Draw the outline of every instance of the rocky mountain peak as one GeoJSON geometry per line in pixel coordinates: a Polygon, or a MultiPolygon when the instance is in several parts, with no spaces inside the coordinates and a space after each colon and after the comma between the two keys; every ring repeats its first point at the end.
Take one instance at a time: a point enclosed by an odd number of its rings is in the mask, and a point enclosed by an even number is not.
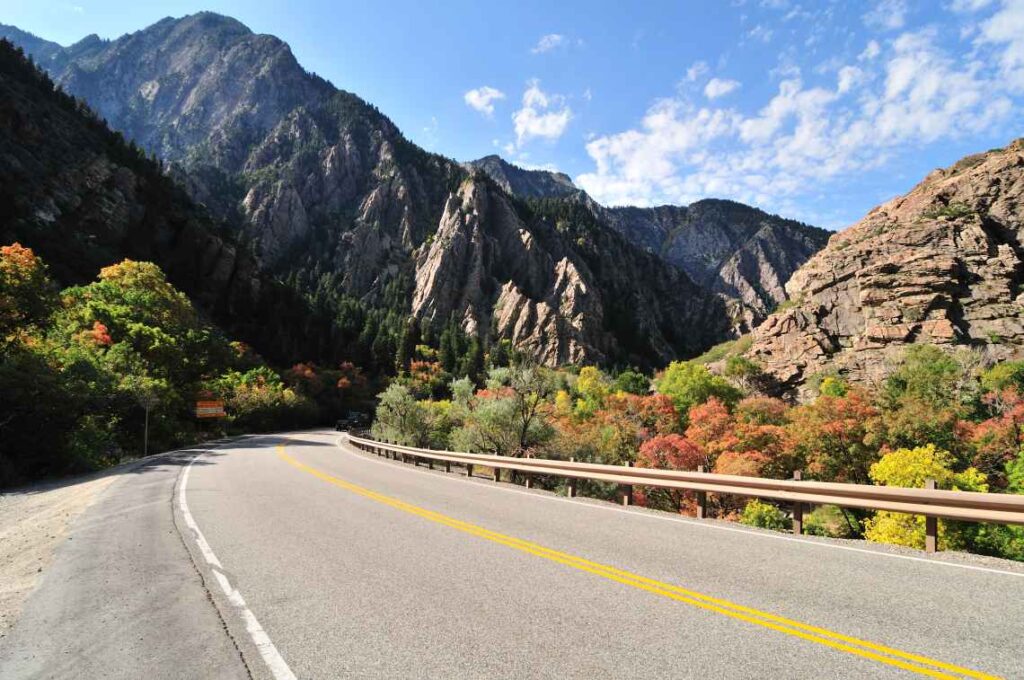
{"type": "Polygon", "coordinates": [[[1024,140],[1018,140],[1004,148],[970,156],[947,168],[934,171],[908,193],[871,210],[863,220],[831,238],[828,246],[797,271],[786,286],[792,305],[769,318],[756,332],[750,356],[762,363],[784,389],[800,392],[812,376],[828,371],[841,372],[854,381],[871,382],[883,379],[907,345],[925,342],[949,347],[962,346],[974,348],[988,361],[1019,356],[1024,332],[1024,140]]]}
{"type": "Polygon", "coordinates": [[[471,171],[476,170],[483,171],[508,193],[525,198],[554,198],[571,196],[581,193],[567,174],[548,170],[525,169],[508,162],[497,155],[493,154],[465,164],[466,168],[471,171]]]}

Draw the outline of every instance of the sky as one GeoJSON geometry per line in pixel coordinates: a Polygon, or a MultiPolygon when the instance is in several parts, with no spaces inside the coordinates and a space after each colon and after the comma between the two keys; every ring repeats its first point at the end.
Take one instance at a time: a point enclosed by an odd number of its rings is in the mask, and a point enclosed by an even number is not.
{"type": "Polygon", "coordinates": [[[0,20],[65,45],[92,33],[113,39],[164,18],[209,10],[233,16],[257,32],[274,34],[290,44],[301,65],[378,106],[418,145],[461,161],[496,153],[524,167],[563,170],[600,202],[610,205],[687,204],[702,198],[729,198],[834,230],[852,224],[879,203],[907,191],[934,168],[948,166],[965,155],[1003,146],[1024,133],[1024,0],[726,0],[626,3],[619,1],[520,0],[516,2],[391,0],[387,3],[310,0],[273,1],[3,0],[0,20]]]}

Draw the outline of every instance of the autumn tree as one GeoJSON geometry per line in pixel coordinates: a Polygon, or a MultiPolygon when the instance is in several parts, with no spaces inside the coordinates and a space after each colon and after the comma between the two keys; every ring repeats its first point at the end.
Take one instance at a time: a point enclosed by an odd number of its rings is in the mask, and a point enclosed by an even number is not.
{"type": "MultiPolygon", "coordinates": [[[[958,473],[953,470],[955,460],[949,452],[929,444],[911,449],[898,449],[886,454],[870,467],[870,477],[876,484],[912,488],[923,488],[927,479],[935,480],[938,488],[981,492],[988,491],[984,475],[973,467],[958,473]]],[[[923,549],[925,544],[925,516],[885,511],[879,511],[865,522],[865,536],[871,541],[909,546],[923,549]]],[[[939,519],[939,549],[956,549],[965,547],[969,540],[971,528],[960,523],[939,519]]]]}
{"type": "MultiPolygon", "coordinates": [[[[679,434],[668,434],[654,437],[643,444],[640,448],[636,463],[637,467],[670,470],[696,470],[698,466],[704,464],[706,457],[705,452],[696,444],[679,434]]],[[[682,511],[690,494],[680,489],[670,489],[654,487],[638,487],[635,491],[638,502],[649,507],[667,509],[676,512],[682,511]]]]}
{"type": "Polygon", "coordinates": [[[792,449],[795,465],[806,465],[806,471],[814,477],[826,481],[836,481],[856,483],[870,483],[868,469],[878,456],[879,444],[871,435],[876,428],[871,424],[879,415],[878,409],[872,405],[866,394],[857,390],[851,390],[844,396],[821,395],[814,402],[793,408],[789,413],[789,422],[786,426],[786,445],[792,449]]]}
{"type": "Polygon", "coordinates": [[[0,349],[18,331],[26,332],[30,326],[38,326],[45,321],[58,305],[56,289],[49,277],[45,264],[30,249],[16,243],[0,247],[0,349]]]}

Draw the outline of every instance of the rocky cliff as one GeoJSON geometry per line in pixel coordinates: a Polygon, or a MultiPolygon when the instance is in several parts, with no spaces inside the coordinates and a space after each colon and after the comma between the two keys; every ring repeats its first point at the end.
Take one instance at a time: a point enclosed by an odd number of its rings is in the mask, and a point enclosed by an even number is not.
{"type": "Polygon", "coordinates": [[[813,375],[835,370],[858,382],[880,381],[908,344],[919,343],[973,347],[993,361],[1021,356],[1024,331],[1024,139],[1005,147],[965,158],[949,168],[935,171],[906,195],[877,207],[858,223],[833,237],[827,247],[802,266],[787,284],[792,306],[771,316],[757,331],[749,356],[760,362],[785,390],[800,392],[813,375]]]}
{"type": "Polygon", "coordinates": [[[381,369],[394,361],[393,347],[407,314],[444,325],[451,316],[487,342],[506,337],[550,364],[571,360],[626,362],[650,366],[693,353],[729,335],[721,297],[694,285],[684,274],[619,237],[609,226],[587,214],[546,208],[547,214],[511,197],[498,185],[448,159],[428,153],[408,142],[390,120],[364,101],[303,70],[280,39],[254,34],[234,19],[205,13],[167,20],[109,43],[92,37],[65,49],[34,39],[23,43],[68,92],[87,101],[109,124],[170,164],[170,172],[238,238],[250,243],[260,269],[274,274],[334,321],[330,343],[360,346],[381,369]]]}
{"type": "Polygon", "coordinates": [[[566,197],[583,202],[602,220],[632,242],[680,268],[701,286],[736,301],[734,324],[742,331],[758,325],[774,308],[786,300],[785,285],[795,270],[827,243],[830,232],[792,220],[788,220],[733,201],[707,199],[685,206],[662,206],[651,208],[601,206],[573,184],[567,175],[540,170],[524,170],[493,155],[468,164],[485,172],[509,192],[524,197],[566,197]]]}

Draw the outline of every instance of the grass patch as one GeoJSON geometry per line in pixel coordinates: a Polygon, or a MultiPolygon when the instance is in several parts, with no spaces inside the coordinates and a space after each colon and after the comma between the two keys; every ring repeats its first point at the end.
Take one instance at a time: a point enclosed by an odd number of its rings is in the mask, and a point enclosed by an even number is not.
{"type": "Polygon", "coordinates": [[[692,360],[697,363],[706,364],[714,363],[730,357],[742,355],[752,346],[753,340],[752,335],[748,334],[736,339],[724,342],[714,346],[701,355],[692,360]]]}

